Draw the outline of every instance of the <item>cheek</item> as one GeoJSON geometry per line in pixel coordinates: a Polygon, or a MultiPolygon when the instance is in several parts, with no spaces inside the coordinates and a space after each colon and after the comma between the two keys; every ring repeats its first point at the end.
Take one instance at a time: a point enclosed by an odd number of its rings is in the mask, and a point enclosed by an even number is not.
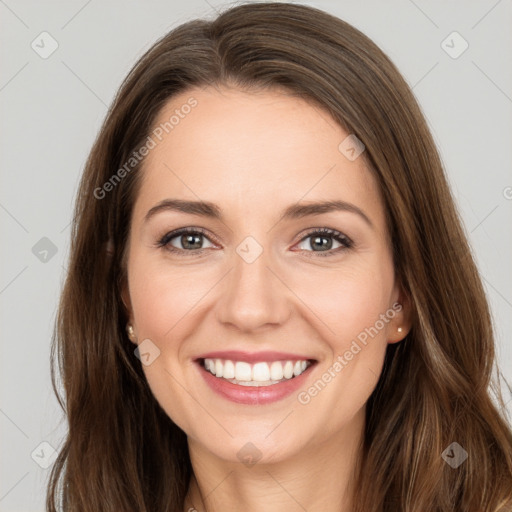
{"type": "Polygon", "coordinates": [[[316,434],[317,440],[324,440],[333,432],[338,432],[361,412],[374,389],[380,376],[387,346],[387,323],[381,320],[388,310],[389,284],[389,275],[372,272],[368,272],[361,275],[344,275],[326,282],[322,293],[316,292],[310,296],[311,309],[319,313],[320,321],[316,321],[317,329],[322,331],[324,344],[331,356],[319,367],[315,378],[296,394],[301,413],[308,417],[322,418],[322,432],[316,434]]]}
{"type": "MultiPolygon", "coordinates": [[[[346,350],[346,346],[361,333],[375,324],[379,319],[381,314],[385,314],[389,306],[393,282],[393,271],[392,266],[376,260],[373,264],[360,265],[350,268],[346,267],[332,272],[311,274],[297,282],[298,295],[305,298],[304,302],[314,314],[310,316],[311,322],[315,322],[324,334],[325,339],[329,341],[332,351],[337,353],[346,350]]],[[[387,324],[381,330],[384,338],[387,324]]]]}
{"type": "Polygon", "coordinates": [[[332,359],[325,362],[317,377],[328,384],[314,384],[312,388],[303,390],[299,400],[300,404],[308,404],[306,408],[310,413],[321,415],[323,411],[338,411],[326,418],[326,427],[336,429],[362,408],[376,385],[381,372],[387,345],[389,324],[395,313],[390,304],[394,279],[392,263],[384,258],[370,258],[367,264],[344,270],[332,275],[330,279],[322,280],[322,290],[308,286],[314,293],[310,293],[308,305],[318,314],[323,325],[322,331],[331,354],[332,359]]]}
{"type": "Polygon", "coordinates": [[[178,383],[184,383],[190,362],[186,361],[186,346],[184,342],[197,326],[194,307],[201,304],[201,299],[213,285],[204,272],[198,269],[172,267],[168,262],[159,262],[135,253],[131,256],[128,272],[129,278],[130,296],[137,333],[140,340],[150,339],[158,348],[160,353],[153,363],[143,367],[144,374],[155,398],[168,415],[179,427],[188,432],[192,431],[194,423],[191,419],[197,416],[197,406],[195,400],[190,400],[189,389],[185,389],[178,383]]]}
{"type": "Polygon", "coordinates": [[[141,258],[134,257],[129,271],[130,293],[133,308],[135,323],[140,336],[154,340],[157,344],[166,338],[171,337],[181,330],[187,325],[187,318],[211,286],[210,281],[205,271],[195,266],[193,273],[190,268],[170,268],[169,264],[165,264],[145,261],[141,258]]]}

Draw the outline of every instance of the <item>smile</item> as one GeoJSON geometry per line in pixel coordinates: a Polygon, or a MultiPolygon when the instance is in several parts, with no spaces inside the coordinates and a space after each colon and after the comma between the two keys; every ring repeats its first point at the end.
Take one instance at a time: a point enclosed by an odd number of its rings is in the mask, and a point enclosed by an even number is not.
{"type": "Polygon", "coordinates": [[[227,359],[222,359],[204,358],[203,365],[205,369],[218,378],[222,378],[234,384],[256,387],[274,385],[301,375],[311,364],[309,360],[260,362],[253,364],[243,361],[235,361],[227,359]]]}
{"type": "Polygon", "coordinates": [[[216,395],[235,403],[251,405],[263,405],[281,400],[302,388],[306,387],[306,383],[313,368],[319,362],[306,356],[276,352],[262,352],[255,354],[235,351],[204,354],[195,360],[199,373],[208,386],[216,395]]]}

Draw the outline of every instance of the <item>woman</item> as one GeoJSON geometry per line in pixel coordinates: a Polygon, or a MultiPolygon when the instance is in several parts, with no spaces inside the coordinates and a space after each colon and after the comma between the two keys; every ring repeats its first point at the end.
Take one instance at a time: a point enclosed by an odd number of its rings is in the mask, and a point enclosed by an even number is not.
{"type": "Polygon", "coordinates": [[[295,4],[269,3],[237,5],[210,22],[197,20],[178,27],[155,44],[136,65],[122,85],[87,161],[76,204],[69,270],[60,305],[53,350],[63,377],[69,434],[51,473],[47,511],[321,510],[326,511],[512,511],[512,434],[504,415],[488,395],[494,361],[494,339],[487,301],[435,146],[416,101],[396,68],[375,44],[350,25],[317,9],[295,4]]]}

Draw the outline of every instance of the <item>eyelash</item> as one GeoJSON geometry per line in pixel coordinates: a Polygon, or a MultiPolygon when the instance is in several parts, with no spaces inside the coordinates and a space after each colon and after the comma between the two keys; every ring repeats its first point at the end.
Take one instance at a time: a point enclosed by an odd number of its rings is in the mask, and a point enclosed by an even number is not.
{"type": "MultiPolygon", "coordinates": [[[[328,228],[319,228],[309,232],[297,243],[300,243],[309,238],[316,235],[331,237],[343,245],[336,249],[330,249],[326,251],[314,251],[302,250],[303,252],[312,253],[321,257],[330,257],[352,248],[354,244],[351,239],[339,231],[328,228]]],[[[190,227],[179,229],[166,234],[157,242],[156,247],[163,248],[173,253],[195,253],[194,256],[199,256],[207,249],[190,250],[180,249],[170,245],[171,240],[183,234],[200,234],[209,239],[209,237],[204,229],[190,227]]]]}

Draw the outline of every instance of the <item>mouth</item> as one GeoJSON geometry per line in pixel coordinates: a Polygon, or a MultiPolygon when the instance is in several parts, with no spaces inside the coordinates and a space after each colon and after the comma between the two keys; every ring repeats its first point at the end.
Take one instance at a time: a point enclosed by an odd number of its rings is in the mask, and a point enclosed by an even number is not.
{"type": "Polygon", "coordinates": [[[271,403],[284,398],[303,386],[311,373],[312,369],[318,361],[314,359],[279,353],[262,353],[253,355],[237,352],[233,353],[223,353],[207,354],[208,357],[201,357],[194,360],[203,378],[211,389],[219,395],[233,402],[250,405],[271,403]]]}
{"type": "Polygon", "coordinates": [[[217,378],[221,378],[233,384],[250,387],[260,387],[276,385],[288,380],[293,379],[301,375],[311,366],[317,361],[309,359],[294,360],[290,359],[286,360],[264,361],[257,362],[252,364],[246,361],[238,361],[229,359],[215,358],[199,358],[198,362],[203,368],[217,378]]]}

